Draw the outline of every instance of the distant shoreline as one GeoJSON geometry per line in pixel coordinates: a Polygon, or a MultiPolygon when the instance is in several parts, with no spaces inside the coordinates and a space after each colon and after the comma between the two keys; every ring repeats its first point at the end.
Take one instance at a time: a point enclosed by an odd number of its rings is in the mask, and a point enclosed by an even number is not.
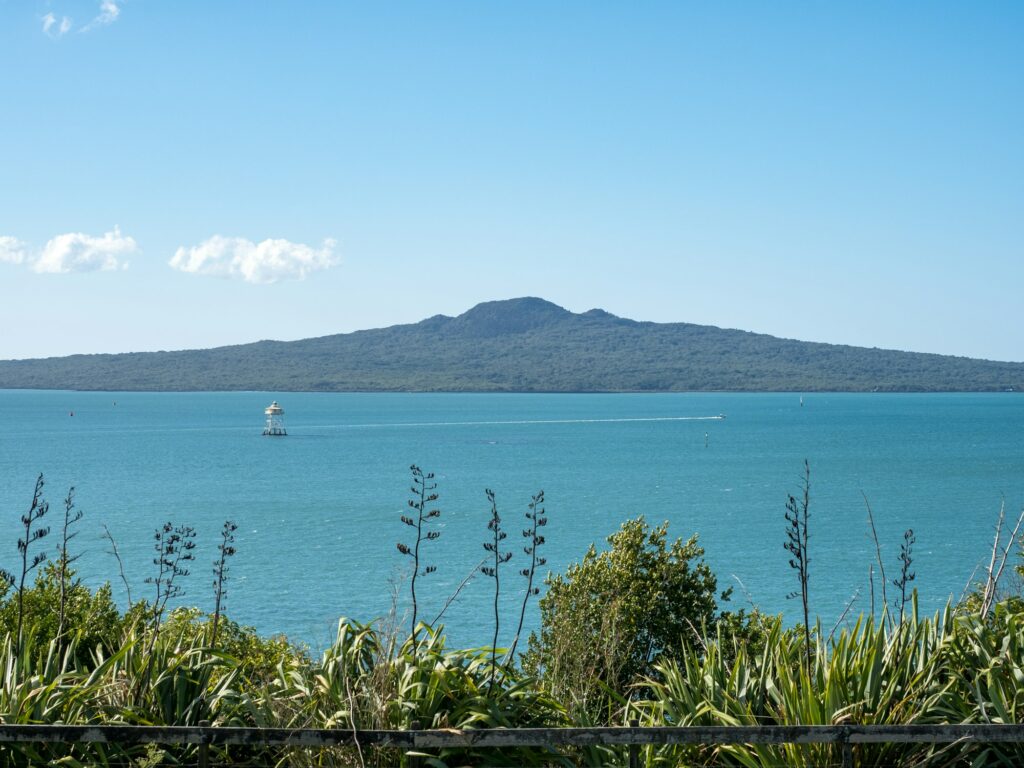
{"type": "Polygon", "coordinates": [[[702,394],[726,395],[737,394],[822,395],[866,394],[889,395],[918,395],[965,394],[1020,395],[1024,390],[971,389],[927,390],[818,390],[796,389],[748,390],[581,390],[577,391],[557,390],[336,390],[289,389],[89,389],[34,387],[0,387],[0,392],[48,392],[130,394],[273,394],[358,394],[375,395],[398,394],[475,395],[661,395],[702,394]]]}

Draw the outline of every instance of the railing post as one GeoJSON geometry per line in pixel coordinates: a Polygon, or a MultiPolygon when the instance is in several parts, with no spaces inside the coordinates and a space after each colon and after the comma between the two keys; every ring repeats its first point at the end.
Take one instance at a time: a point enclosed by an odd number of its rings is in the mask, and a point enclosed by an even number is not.
{"type": "MultiPolygon", "coordinates": [[[[418,755],[414,754],[407,754],[407,768],[420,768],[420,759],[418,755]]],[[[410,726],[410,730],[415,731],[419,731],[421,728],[421,723],[417,720],[413,720],[410,726]]],[[[413,751],[417,750],[414,742],[413,747],[413,751]]]]}
{"type": "MultiPolygon", "coordinates": [[[[200,741],[198,745],[198,754],[197,758],[198,768],[209,768],[209,747],[208,734],[202,733],[200,741]]],[[[210,728],[211,722],[207,720],[200,720],[199,723],[200,728],[210,728]]]]}
{"type": "MultiPolygon", "coordinates": [[[[632,743],[628,745],[628,768],[639,768],[640,764],[640,745],[632,743]]],[[[629,728],[638,728],[638,721],[634,719],[629,721],[629,728]]]]}
{"type": "Polygon", "coordinates": [[[849,728],[844,725],[842,732],[841,741],[842,757],[841,768],[853,768],[854,765],[853,758],[852,746],[850,742],[850,735],[849,728]]]}

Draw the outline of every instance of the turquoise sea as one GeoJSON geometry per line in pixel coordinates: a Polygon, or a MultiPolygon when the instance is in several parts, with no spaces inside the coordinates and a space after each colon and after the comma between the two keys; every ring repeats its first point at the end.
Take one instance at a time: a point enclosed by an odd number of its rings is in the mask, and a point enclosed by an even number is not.
{"type": "MultiPolygon", "coordinates": [[[[14,569],[19,518],[29,503],[36,474],[45,473],[52,525],[69,484],[85,514],[75,545],[83,552],[79,570],[90,584],[110,580],[120,600],[126,599],[101,528],[106,523],[118,542],[135,597],[149,595],[153,530],[165,521],[196,526],[199,546],[182,602],[211,608],[211,570],[221,523],[230,518],[239,524],[227,604],[231,617],[267,633],[283,632],[317,646],[328,642],[341,615],[367,620],[407,610],[408,562],[394,546],[410,536],[398,518],[405,510],[412,462],[437,475],[441,536],[424,550],[437,571],[421,581],[422,615],[430,619],[482,559],[489,510],[483,490],[492,488],[516,553],[508,569],[503,640],[508,643],[523,584],[520,532],[531,493],[546,491],[548,517],[546,554],[550,570],[561,571],[632,516],[669,522],[673,536],[698,534],[722,587],[733,586],[735,607],[753,602],[794,619],[799,606],[784,597],[797,586],[783,547],[785,497],[799,491],[804,458],[811,465],[811,606],[829,626],[856,595],[853,612],[869,609],[869,566],[875,561],[864,501],[871,502],[890,577],[896,574],[903,531],[914,529],[916,583],[928,612],[959,596],[976,568],[988,555],[1000,503],[1014,516],[1024,503],[1024,398],[1011,394],[810,394],[746,394],[521,394],[89,393],[62,391],[1,391],[0,398],[0,566],[14,569]],[[263,409],[274,398],[285,408],[288,438],[262,438],[263,409]]],[[[453,643],[483,645],[491,636],[492,581],[481,575],[471,580],[443,617],[453,643]]],[[[534,603],[527,620],[535,628],[539,614],[534,603]]]]}

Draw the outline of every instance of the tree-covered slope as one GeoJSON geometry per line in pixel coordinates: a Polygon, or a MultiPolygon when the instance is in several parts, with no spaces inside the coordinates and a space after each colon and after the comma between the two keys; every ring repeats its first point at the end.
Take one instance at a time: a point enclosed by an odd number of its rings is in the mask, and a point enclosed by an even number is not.
{"type": "Polygon", "coordinates": [[[481,304],[457,317],[437,316],[412,324],[289,342],[266,341],[205,350],[91,355],[0,362],[0,388],[31,388],[109,390],[448,391],[673,391],[702,390],[765,391],[781,390],[896,391],[1024,391],[1024,363],[997,362],[957,357],[804,342],[741,331],[683,323],[660,324],[623,319],[597,309],[577,315],[542,299],[523,298],[481,304]]]}

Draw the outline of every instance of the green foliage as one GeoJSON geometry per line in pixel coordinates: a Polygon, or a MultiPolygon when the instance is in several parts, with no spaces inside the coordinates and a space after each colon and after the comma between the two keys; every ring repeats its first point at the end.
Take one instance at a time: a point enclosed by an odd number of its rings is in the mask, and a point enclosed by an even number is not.
{"type": "MultiPolygon", "coordinates": [[[[342,620],[336,641],[316,660],[280,639],[261,639],[251,630],[223,620],[218,649],[207,648],[211,617],[183,608],[169,614],[154,644],[144,608],[111,651],[98,645],[93,654],[84,654],[72,637],[65,648],[27,630],[20,651],[9,631],[0,646],[0,723],[110,723],[184,725],[208,719],[222,726],[247,725],[280,728],[388,729],[409,727],[470,729],[562,726],[582,722],[588,713],[578,710],[578,693],[564,688],[558,696],[549,684],[505,666],[492,689],[490,650],[447,649],[443,633],[423,625],[403,643],[385,628],[342,620]]],[[[810,675],[804,670],[804,633],[783,627],[779,618],[740,613],[719,615],[695,643],[683,642],[657,655],[640,687],[604,689],[605,698],[624,707],[623,717],[651,726],[840,724],[1019,723],[1024,715],[1024,615],[1014,601],[998,603],[988,616],[947,611],[930,619],[918,619],[914,594],[904,623],[879,626],[864,616],[832,638],[814,635],[810,675]]],[[[763,745],[644,747],[643,765],[788,766],[838,764],[836,745],[763,745]]],[[[898,765],[1021,765],[1024,749],[1015,744],[980,744],[967,741],[946,747],[915,744],[854,744],[855,765],[868,767],[898,765]]],[[[19,745],[0,749],[0,767],[56,764],[112,766],[161,758],[168,764],[195,764],[194,746],[120,748],[112,745],[19,745]]],[[[255,747],[214,748],[214,765],[396,765],[401,755],[389,748],[286,749],[255,747]]],[[[596,746],[585,750],[453,749],[424,754],[429,765],[617,765],[623,750],[596,746]]],[[[634,563],[654,564],[675,552],[689,554],[690,572],[700,555],[686,543],[669,544],[663,531],[633,520],[619,545],[634,563]]]]}
{"type": "MultiPolygon", "coordinates": [[[[105,583],[94,592],[74,579],[74,571],[69,569],[66,599],[66,621],[71,633],[77,637],[77,651],[82,659],[87,658],[101,646],[108,651],[120,645],[123,627],[121,614],[114,602],[110,585],[105,583]]],[[[24,625],[35,635],[37,642],[46,643],[57,638],[59,629],[60,580],[61,574],[59,565],[51,560],[37,573],[34,584],[25,590],[23,595],[24,625]]],[[[0,634],[9,633],[16,636],[18,623],[18,606],[16,590],[0,583],[0,627],[0,634]]]]}
{"type": "MultiPolygon", "coordinates": [[[[733,655],[723,651],[727,643],[720,633],[699,652],[687,651],[681,659],[663,661],[650,681],[650,698],[635,705],[645,724],[670,726],[866,724],[1021,723],[1024,704],[1024,614],[1000,604],[992,617],[955,614],[950,608],[930,619],[918,619],[914,594],[911,611],[902,624],[877,624],[864,616],[830,640],[815,638],[810,676],[803,668],[803,633],[774,626],[760,652],[741,648],[733,655]]],[[[839,746],[790,744],[647,748],[647,765],[794,766],[839,764],[839,746]]],[[[1020,765],[1024,755],[1021,745],[963,743],[950,746],[899,743],[854,745],[854,764],[861,766],[922,765],[1020,765]]]]}
{"type": "MultiPolygon", "coordinates": [[[[950,692],[941,702],[941,717],[948,722],[1024,723],[1024,614],[1017,599],[996,604],[989,616],[976,614],[956,617],[956,629],[947,645],[941,649],[942,664],[950,671],[950,692]]],[[[1024,744],[983,744],[964,751],[971,757],[974,765],[1013,767],[1024,764],[1024,744]]]]}
{"type": "MultiPolygon", "coordinates": [[[[309,665],[309,651],[305,646],[293,644],[283,635],[261,637],[253,627],[241,625],[222,615],[219,619],[217,642],[214,647],[217,652],[231,658],[233,668],[237,669],[236,690],[249,692],[260,690],[278,676],[282,665],[309,665]]],[[[178,608],[171,612],[161,630],[190,644],[207,645],[212,634],[214,616],[205,614],[195,608],[178,608]]]]}
{"type": "MultiPolygon", "coordinates": [[[[741,648],[734,656],[723,652],[724,637],[711,638],[701,653],[687,652],[682,658],[664,661],[651,681],[651,698],[637,706],[646,723],[680,726],[699,725],[786,725],[938,722],[937,705],[943,690],[943,677],[935,652],[952,626],[948,615],[930,622],[913,620],[891,635],[868,619],[860,621],[830,642],[818,638],[812,651],[810,675],[804,667],[804,633],[773,627],[760,653],[741,648]]],[[[730,766],[795,766],[839,764],[840,757],[834,745],[787,745],[680,746],[649,751],[651,765],[677,765],[682,758],[695,765],[711,764],[730,766]]],[[[930,750],[920,745],[881,745],[858,747],[857,766],[911,764],[930,750]]]]}
{"type": "Polygon", "coordinates": [[[652,530],[642,517],[624,523],[619,531],[608,537],[609,549],[600,553],[592,545],[581,563],[570,566],[566,574],[548,577],[548,591],[540,601],[542,627],[539,635],[533,632],[522,664],[528,672],[541,676],[554,695],[567,703],[572,714],[595,721],[610,721],[617,702],[609,690],[625,696],[662,658],[673,658],[700,641],[704,633],[713,629],[717,616],[717,579],[702,558],[704,553],[694,537],[669,543],[666,522],[652,530]]]}
{"type": "Polygon", "coordinates": [[[725,658],[730,660],[735,659],[742,651],[751,656],[757,656],[763,653],[771,637],[783,628],[783,618],[781,614],[775,615],[763,614],[756,608],[748,612],[744,610],[722,612],[717,619],[715,637],[725,658]]]}
{"type": "MultiPolygon", "coordinates": [[[[276,700],[297,703],[286,723],[276,720],[282,726],[338,727],[366,729],[409,728],[414,721],[424,728],[482,728],[547,727],[566,724],[560,705],[529,678],[504,668],[497,684],[492,685],[490,650],[447,650],[444,635],[423,623],[404,643],[397,645],[393,636],[373,626],[342,619],[335,644],[326,650],[320,662],[307,672],[297,668],[280,680],[282,687],[271,692],[276,700]]],[[[435,765],[558,765],[560,761],[544,750],[459,749],[434,752],[435,765]]],[[[379,755],[387,766],[398,762],[379,755]]]]}

